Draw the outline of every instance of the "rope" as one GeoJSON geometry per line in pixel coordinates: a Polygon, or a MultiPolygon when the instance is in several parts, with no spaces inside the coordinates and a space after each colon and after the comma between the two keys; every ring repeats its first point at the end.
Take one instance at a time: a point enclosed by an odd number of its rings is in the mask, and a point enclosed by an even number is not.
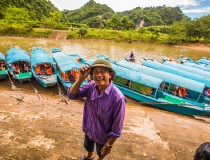
{"type": "Polygon", "coordinates": [[[68,103],[64,96],[64,95],[57,81],[58,91],[58,93],[62,100],[61,101],[65,102],[68,106],[68,103]]]}
{"type": "Polygon", "coordinates": [[[11,84],[12,91],[13,89],[15,91],[17,88],[12,81],[9,73],[8,72],[8,76],[11,84]]]}

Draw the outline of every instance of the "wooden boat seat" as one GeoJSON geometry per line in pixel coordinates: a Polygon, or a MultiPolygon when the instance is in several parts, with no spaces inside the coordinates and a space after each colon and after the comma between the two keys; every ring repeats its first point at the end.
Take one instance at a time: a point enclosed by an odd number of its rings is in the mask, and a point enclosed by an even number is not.
{"type": "Polygon", "coordinates": [[[180,99],[173,97],[169,95],[165,95],[163,99],[169,102],[176,104],[185,104],[185,101],[183,101],[180,99]]]}

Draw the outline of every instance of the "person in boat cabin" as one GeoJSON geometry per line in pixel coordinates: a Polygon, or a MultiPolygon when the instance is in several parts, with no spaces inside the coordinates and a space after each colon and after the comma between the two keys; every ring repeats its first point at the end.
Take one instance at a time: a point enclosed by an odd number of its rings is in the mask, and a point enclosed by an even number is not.
{"type": "Polygon", "coordinates": [[[203,93],[204,95],[209,97],[210,95],[210,88],[205,87],[203,93]]]}
{"type": "Polygon", "coordinates": [[[133,52],[132,50],[129,57],[131,61],[134,61],[135,59],[135,57],[133,52]]]}
{"type": "Polygon", "coordinates": [[[30,67],[29,66],[25,61],[24,66],[24,72],[29,72],[30,71],[30,67]]]}
{"type": "Polygon", "coordinates": [[[179,93],[178,92],[179,87],[178,86],[174,86],[172,90],[172,92],[175,96],[179,93]]]}
{"type": "Polygon", "coordinates": [[[110,153],[116,139],[120,137],[122,131],[125,113],[126,103],[127,102],[124,96],[118,88],[114,86],[112,81],[115,76],[115,72],[112,67],[112,66],[107,60],[103,59],[96,59],[91,66],[84,66],[80,69],[79,76],[75,83],[67,90],[67,94],[70,99],[80,99],[86,97],[86,100],[84,106],[83,118],[83,122],[82,129],[85,135],[84,138],[84,147],[87,152],[80,160],[90,159],[94,159],[94,144],[96,144],[96,151],[98,156],[98,160],[104,159],[106,155],[110,153]],[[87,84],[81,87],[80,86],[85,79],[89,76],[89,73],[92,77],[94,79],[87,84]]]}
{"type": "Polygon", "coordinates": [[[210,142],[205,142],[203,143],[197,148],[194,156],[194,160],[210,160],[210,142]]]}
{"type": "Polygon", "coordinates": [[[180,98],[188,96],[188,94],[186,88],[182,87],[179,87],[178,90],[178,95],[180,98]]]}
{"type": "Polygon", "coordinates": [[[0,70],[2,71],[6,69],[6,66],[4,62],[0,64],[0,70]]]}
{"type": "Polygon", "coordinates": [[[19,64],[16,64],[14,72],[15,70],[16,74],[20,74],[21,72],[21,70],[19,64]]]}
{"type": "Polygon", "coordinates": [[[46,75],[46,69],[43,63],[41,66],[40,64],[41,73],[42,75],[46,75]]]}
{"type": "Polygon", "coordinates": [[[50,64],[46,64],[46,72],[48,76],[52,74],[53,74],[53,70],[51,65],[50,64]]]}

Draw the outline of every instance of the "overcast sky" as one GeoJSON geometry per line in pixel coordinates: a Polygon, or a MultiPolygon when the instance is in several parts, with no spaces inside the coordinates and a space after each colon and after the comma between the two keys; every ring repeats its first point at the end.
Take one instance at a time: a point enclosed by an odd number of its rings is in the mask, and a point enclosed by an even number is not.
{"type": "MultiPolygon", "coordinates": [[[[162,6],[164,5],[172,7],[180,7],[184,13],[186,15],[192,18],[198,18],[202,16],[210,14],[210,0],[93,0],[96,2],[102,4],[106,4],[116,12],[129,10],[133,9],[137,7],[143,7],[158,6],[162,6]]],[[[65,9],[70,10],[74,10],[79,8],[89,1],[90,0],[49,0],[61,11],[65,9]]]]}

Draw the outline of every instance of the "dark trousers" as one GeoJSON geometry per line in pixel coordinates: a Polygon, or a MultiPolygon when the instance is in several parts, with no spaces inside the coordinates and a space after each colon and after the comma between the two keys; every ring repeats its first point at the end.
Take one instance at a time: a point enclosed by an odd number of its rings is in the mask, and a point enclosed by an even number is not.
{"type": "Polygon", "coordinates": [[[103,144],[99,144],[90,139],[85,133],[84,146],[84,148],[89,152],[94,152],[94,144],[96,144],[96,148],[97,154],[99,157],[105,157],[101,155],[101,150],[104,145],[103,144]]]}

